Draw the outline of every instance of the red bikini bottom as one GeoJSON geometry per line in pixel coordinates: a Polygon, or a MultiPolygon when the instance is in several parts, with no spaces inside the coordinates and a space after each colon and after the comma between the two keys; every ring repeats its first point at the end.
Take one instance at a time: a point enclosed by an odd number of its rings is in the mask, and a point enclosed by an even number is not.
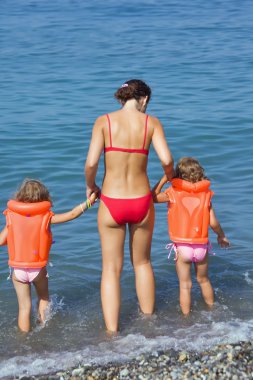
{"type": "Polygon", "coordinates": [[[148,212],[152,198],[151,192],[146,195],[141,197],[135,198],[129,198],[125,199],[115,198],[108,197],[102,194],[100,198],[104,203],[108,209],[112,217],[116,223],[120,225],[128,223],[138,224],[145,218],[148,212]]]}

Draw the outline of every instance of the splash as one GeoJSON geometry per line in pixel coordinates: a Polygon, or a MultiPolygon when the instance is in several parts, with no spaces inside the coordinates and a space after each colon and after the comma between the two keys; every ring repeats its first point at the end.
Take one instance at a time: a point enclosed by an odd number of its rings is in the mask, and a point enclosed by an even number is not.
{"type": "Polygon", "coordinates": [[[51,319],[59,312],[63,310],[65,304],[64,304],[63,298],[60,298],[60,300],[56,294],[51,296],[49,304],[46,311],[46,317],[44,322],[42,322],[38,321],[37,304],[36,306],[34,305],[33,307],[35,322],[37,325],[33,331],[32,333],[36,333],[46,327],[51,319]]]}
{"type": "Polygon", "coordinates": [[[250,277],[250,272],[253,272],[253,271],[246,271],[244,275],[245,281],[246,281],[248,285],[253,285],[253,279],[251,278],[250,277]]]}

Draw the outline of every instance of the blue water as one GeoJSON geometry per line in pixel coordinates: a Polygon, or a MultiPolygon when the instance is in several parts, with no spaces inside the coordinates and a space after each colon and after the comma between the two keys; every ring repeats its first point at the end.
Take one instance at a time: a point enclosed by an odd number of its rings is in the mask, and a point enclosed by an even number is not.
{"type": "MultiPolygon", "coordinates": [[[[232,244],[230,250],[222,250],[217,246],[215,236],[210,234],[216,256],[210,258],[210,275],[216,294],[216,304],[212,313],[206,310],[195,281],[193,291],[193,313],[189,319],[182,319],[178,305],[178,286],[173,259],[168,262],[164,247],[167,242],[166,206],[156,205],[156,221],[152,250],[152,255],[157,287],[156,314],[150,318],[144,318],[139,312],[134,286],[134,279],[127,248],[122,283],[121,331],[118,337],[110,339],[105,335],[99,295],[101,268],[101,254],[96,222],[97,205],[79,219],[67,224],[53,227],[55,243],[51,251],[50,284],[52,303],[48,322],[42,330],[33,323],[33,331],[24,337],[17,330],[17,302],[11,282],[6,280],[8,273],[6,248],[1,248],[0,267],[0,377],[24,373],[32,374],[45,373],[79,363],[104,362],[129,358],[145,352],[168,348],[200,350],[219,343],[253,339],[252,299],[253,279],[252,250],[253,124],[252,96],[253,92],[252,59],[253,5],[251,1],[175,1],[159,0],[97,1],[92,2],[77,0],[2,0],[0,4],[1,109],[0,208],[4,211],[7,201],[13,194],[24,177],[39,178],[49,187],[56,212],[64,212],[85,198],[85,185],[83,170],[93,123],[98,115],[118,109],[113,94],[124,81],[131,78],[144,79],[154,90],[148,112],[160,118],[175,160],[184,155],[192,155],[198,158],[205,168],[215,194],[213,203],[218,217],[232,244]]],[[[152,149],[148,168],[151,186],[157,181],[162,172],[160,164],[152,149]]],[[[98,184],[103,178],[103,165],[101,160],[98,176],[98,184]]],[[[5,221],[2,215],[0,225],[4,226],[5,221]]]]}

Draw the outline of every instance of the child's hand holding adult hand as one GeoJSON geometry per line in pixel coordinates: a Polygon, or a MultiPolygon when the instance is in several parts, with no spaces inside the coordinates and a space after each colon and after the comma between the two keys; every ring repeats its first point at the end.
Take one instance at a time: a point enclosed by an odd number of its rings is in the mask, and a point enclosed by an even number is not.
{"type": "Polygon", "coordinates": [[[99,196],[100,194],[98,190],[97,192],[93,192],[90,196],[89,198],[91,203],[92,206],[99,198],[99,196]]]}

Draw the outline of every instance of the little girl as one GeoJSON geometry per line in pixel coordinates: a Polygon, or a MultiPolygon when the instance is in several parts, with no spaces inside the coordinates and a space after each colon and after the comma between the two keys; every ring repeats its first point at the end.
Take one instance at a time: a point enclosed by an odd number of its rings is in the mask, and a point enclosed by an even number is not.
{"type": "Polygon", "coordinates": [[[205,176],[204,170],[196,159],[189,157],[183,157],[179,161],[176,167],[174,178],[170,181],[172,186],[161,193],[162,188],[168,181],[166,175],[157,183],[153,189],[153,201],[157,203],[168,202],[168,216],[169,232],[170,238],[173,242],[173,247],[176,253],[176,267],[180,288],[180,304],[182,312],[185,316],[190,313],[191,303],[191,289],[192,285],[191,274],[191,263],[194,263],[197,280],[200,286],[203,297],[207,305],[212,306],[214,302],[214,295],[212,286],[208,277],[208,230],[209,224],[217,236],[218,243],[222,247],[228,247],[230,244],[223,231],[215,215],[211,202],[211,198],[213,193],[209,188],[211,183],[205,176]]]}
{"type": "Polygon", "coordinates": [[[31,299],[31,283],[34,284],[38,298],[38,313],[41,322],[45,322],[46,316],[46,311],[49,301],[48,280],[46,266],[48,261],[50,248],[52,243],[52,234],[50,228],[50,224],[56,224],[70,221],[78,217],[97,200],[94,192],[89,199],[73,208],[72,210],[61,214],[55,214],[50,210],[52,203],[48,189],[38,180],[25,179],[15,196],[15,200],[10,200],[4,213],[6,216],[6,226],[0,233],[0,245],[8,244],[9,262],[9,266],[13,268],[12,278],[18,301],[19,308],[18,321],[18,325],[21,331],[26,332],[30,331],[31,299]]]}

